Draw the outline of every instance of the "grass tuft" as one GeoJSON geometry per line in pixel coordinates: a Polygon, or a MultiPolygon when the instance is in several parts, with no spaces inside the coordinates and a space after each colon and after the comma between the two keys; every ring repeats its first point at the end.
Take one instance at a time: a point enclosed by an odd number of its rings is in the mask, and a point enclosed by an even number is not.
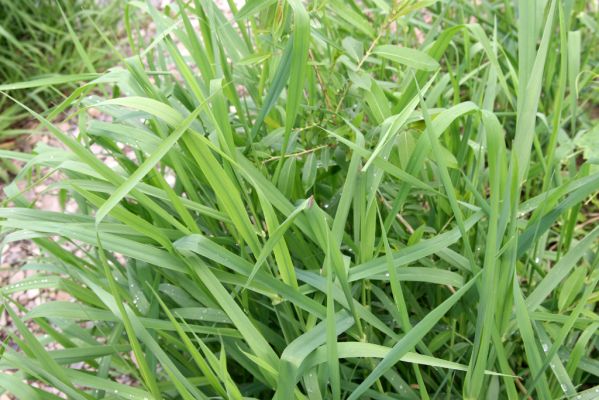
{"type": "Polygon", "coordinates": [[[5,99],[37,119],[63,146],[37,146],[31,155],[0,149],[0,157],[24,164],[13,183],[6,186],[0,216],[2,244],[31,239],[43,253],[20,268],[36,271],[34,276],[0,289],[12,325],[3,329],[0,370],[0,390],[22,398],[56,398],[46,390],[75,399],[438,399],[595,399],[599,390],[598,338],[599,188],[597,108],[597,6],[584,1],[541,0],[484,2],[419,0],[305,1],[249,0],[239,9],[232,0],[226,13],[214,1],[176,1],[159,11],[149,3],[131,1],[124,4],[124,26],[132,55],[107,72],[95,71],[100,52],[87,48],[73,24],[65,26],[71,52],[81,59],[81,71],[41,78],[25,75],[0,87],[5,99]],[[81,85],[59,104],[43,113],[13,94],[16,89],[29,94],[61,84],[81,85]],[[26,311],[11,296],[29,289],[59,289],[74,301],[50,301],[26,311]],[[30,190],[56,176],[45,191],[54,192],[75,212],[39,210],[31,203],[30,190]],[[77,138],[61,130],[56,123],[62,112],[79,123],[77,138]],[[148,18],[157,30],[151,38],[141,33],[148,18]]]}

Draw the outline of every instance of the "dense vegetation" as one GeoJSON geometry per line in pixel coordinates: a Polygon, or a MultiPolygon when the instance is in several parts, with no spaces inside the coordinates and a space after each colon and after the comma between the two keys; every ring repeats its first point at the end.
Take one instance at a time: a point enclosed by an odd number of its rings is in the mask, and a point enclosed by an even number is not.
{"type": "MultiPolygon", "coordinates": [[[[44,391],[50,387],[73,399],[206,399],[210,398],[347,399],[597,399],[599,388],[599,318],[597,314],[599,264],[599,128],[597,122],[597,5],[584,1],[537,0],[505,1],[364,0],[355,1],[250,0],[227,16],[210,0],[178,1],[160,12],[147,3],[131,1],[124,9],[127,37],[134,54],[106,73],[25,81],[19,88],[50,86],[64,81],[81,82],[72,95],[42,115],[15,99],[65,146],[39,146],[32,155],[0,150],[2,157],[22,162],[24,167],[9,187],[0,214],[4,244],[29,238],[44,250],[43,257],[24,265],[38,275],[2,289],[4,307],[15,325],[7,332],[0,361],[0,387],[23,399],[56,398],[44,391]],[[25,193],[49,177],[56,180],[46,189],[78,207],[76,213],[35,210],[25,193]],[[59,288],[76,300],[48,302],[26,311],[9,296],[30,288],[59,288]],[[76,138],[62,131],[52,121],[64,113],[81,128],[76,138]],[[149,16],[157,30],[151,39],[141,34],[140,23],[149,16]]],[[[105,47],[117,52],[107,35],[101,34],[105,47]]],[[[3,85],[7,98],[16,86],[3,85]]]]}
{"type": "MultiPolygon", "coordinates": [[[[0,0],[0,83],[4,89],[27,80],[48,78],[66,74],[93,73],[104,70],[115,63],[114,53],[99,40],[97,29],[115,31],[121,14],[119,3],[113,0],[103,1],[101,6],[94,0],[24,0],[20,1],[8,0],[0,0]]],[[[40,112],[46,111],[66,97],[75,86],[74,79],[69,79],[62,83],[57,79],[52,87],[41,84],[34,88],[29,84],[19,91],[19,85],[13,86],[12,95],[22,102],[40,112]]],[[[18,135],[31,133],[27,124],[31,115],[5,96],[0,96],[0,148],[13,148],[15,139],[18,135]]],[[[16,172],[17,168],[6,159],[0,161],[0,181],[8,181],[8,172],[16,172]]]]}

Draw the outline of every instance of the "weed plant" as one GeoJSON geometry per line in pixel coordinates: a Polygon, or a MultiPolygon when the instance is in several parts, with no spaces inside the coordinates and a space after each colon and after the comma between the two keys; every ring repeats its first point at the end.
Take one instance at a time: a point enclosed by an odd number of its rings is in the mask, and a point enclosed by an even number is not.
{"type": "MultiPolygon", "coordinates": [[[[147,3],[131,1],[125,7],[127,37],[135,54],[100,76],[62,76],[80,82],[80,88],[44,116],[18,102],[66,147],[38,146],[33,154],[2,151],[1,156],[26,164],[7,192],[0,216],[4,244],[29,238],[44,250],[42,257],[23,266],[38,274],[2,290],[4,307],[14,324],[6,329],[0,364],[0,387],[22,399],[55,398],[30,382],[41,382],[72,399],[482,399],[597,399],[599,395],[598,239],[599,133],[597,122],[597,5],[584,1],[539,0],[505,1],[351,1],[249,0],[239,9],[229,0],[232,17],[226,15],[210,0],[178,1],[160,12],[147,3]],[[25,195],[38,181],[58,173],[63,177],[46,189],[77,205],[77,213],[37,210],[25,195]],[[10,295],[33,287],[66,291],[74,301],[51,301],[25,311],[10,295]],[[63,132],[52,122],[64,111],[79,124],[77,138],[63,132]],[[151,16],[157,31],[151,39],[140,35],[140,21],[151,16]],[[112,98],[95,95],[95,88],[112,88],[112,98]],[[100,111],[105,118],[92,118],[89,109],[100,111]]],[[[26,80],[20,87],[33,89],[41,82],[26,80]]],[[[112,49],[108,34],[96,38],[112,49]]]]}

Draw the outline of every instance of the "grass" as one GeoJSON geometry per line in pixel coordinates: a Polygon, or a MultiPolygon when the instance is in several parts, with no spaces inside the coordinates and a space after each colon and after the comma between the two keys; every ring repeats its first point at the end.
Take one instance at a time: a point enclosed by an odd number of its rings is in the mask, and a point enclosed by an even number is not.
{"type": "MultiPolygon", "coordinates": [[[[82,77],[74,78],[80,74],[94,74],[98,71],[104,71],[115,62],[114,54],[99,41],[96,29],[107,29],[114,30],[119,20],[119,3],[112,1],[100,6],[89,0],[69,0],[19,1],[1,0],[0,5],[0,84],[3,90],[10,90],[13,96],[39,112],[46,112],[70,94],[82,77]],[[25,81],[35,81],[37,85],[18,86],[25,81]]],[[[30,118],[30,114],[4,96],[0,100],[0,147],[6,149],[14,148],[14,139],[22,134],[30,134],[30,128],[25,124],[30,118]]],[[[3,159],[0,168],[0,180],[9,181],[8,172],[16,173],[18,169],[3,159]]]]}
{"type": "MultiPolygon", "coordinates": [[[[0,375],[0,387],[20,398],[55,398],[29,382],[41,382],[70,398],[152,399],[265,398],[290,399],[522,399],[596,398],[599,387],[597,353],[599,258],[597,120],[597,7],[582,1],[465,2],[368,0],[360,3],[251,0],[239,9],[229,1],[233,18],[229,20],[213,2],[177,1],[161,12],[140,1],[125,4],[127,38],[135,54],[104,74],[69,77],[82,85],[48,113],[40,114],[2,89],[6,96],[35,117],[65,147],[38,147],[33,155],[1,150],[2,157],[26,163],[14,182],[5,188],[4,208],[0,208],[3,244],[28,238],[43,249],[43,256],[21,267],[37,271],[37,275],[2,289],[4,307],[14,324],[4,332],[0,369],[15,373],[0,375]],[[57,173],[61,177],[46,190],[77,204],[77,213],[36,210],[22,189],[57,173]],[[53,288],[69,293],[75,302],[51,301],[25,311],[10,295],[32,288],[53,288]],[[65,109],[81,129],[77,138],[62,132],[52,121],[65,109]],[[151,16],[158,32],[151,39],[140,34],[140,21],[151,16]],[[112,98],[93,93],[112,86],[112,98]],[[107,118],[95,119],[89,112],[93,107],[107,118]],[[134,384],[118,383],[126,375],[134,384]]],[[[17,86],[28,91],[41,83],[28,79],[17,86]]]]}

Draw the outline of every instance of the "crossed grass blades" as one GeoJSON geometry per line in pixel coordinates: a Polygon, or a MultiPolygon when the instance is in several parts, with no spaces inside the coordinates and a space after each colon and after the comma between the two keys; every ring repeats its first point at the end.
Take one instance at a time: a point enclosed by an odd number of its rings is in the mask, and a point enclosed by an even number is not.
{"type": "MultiPolygon", "coordinates": [[[[597,293],[599,228],[596,223],[598,187],[596,103],[597,8],[584,1],[455,2],[366,0],[362,2],[249,0],[240,10],[230,1],[231,20],[211,1],[179,1],[160,12],[145,2],[125,3],[126,31],[135,54],[105,74],[77,75],[22,83],[20,89],[69,81],[82,83],[71,96],[43,116],[29,110],[67,149],[39,146],[33,155],[2,151],[1,156],[25,162],[0,211],[4,243],[28,238],[44,249],[44,256],[24,266],[38,275],[2,289],[3,307],[13,319],[2,350],[0,387],[22,399],[56,398],[27,383],[42,382],[72,399],[204,399],[213,398],[342,399],[519,399],[596,399],[599,388],[597,293]],[[48,188],[79,206],[75,215],[33,209],[19,189],[58,172],[63,178],[48,188]],[[57,288],[70,294],[76,302],[51,302],[24,311],[9,295],[30,288],[57,288]],[[82,127],[76,139],[60,131],[51,122],[64,111],[82,127]],[[150,15],[158,31],[150,41],[139,35],[139,21],[150,15]],[[119,165],[112,169],[89,150],[94,144],[119,165]],[[95,88],[113,87],[114,98],[97,97],[95,88]],[[110,118],[96,121],[86,114],[91,107],[110,118]],[[117,383],[123,375],[133,378],[135,385],[117,383]]],[[[6,97],[14,87],[3,85],[6,97]]]]}
{"type": "MultiPolygon", "coordinates": [[[[114,65],[115,60],[112,50],[99,40],[96,28],[114,31],[120,18],[119,3],[114,0],[104,0],[100,2],[92,0],[24,0],[20,1],[0,0],[0,83],[5,88],[11,88],[11,95],[37,111],[46,111],[62,100],[68,92],[78,86],[74,79],[67,79],[63,82],[57,79],[56,74],[82,74],[81,79],[114,65]],[[23,81],[39,79],[39,85],[23,84],[23,81]],[[53,77],[53,86],[48,86],[43,79],[53,77]]],[[[18,147],[15,142],[18,135],[31,133],[26,124],[30,119],[29,113],[3,95],[0,99],[0,149],[11,149],[18,147]]],[[[4,156],[0,161],[0,182],[4,183],[10,180],[9,173],[16,174],[19,169],[4,156]]]]}

